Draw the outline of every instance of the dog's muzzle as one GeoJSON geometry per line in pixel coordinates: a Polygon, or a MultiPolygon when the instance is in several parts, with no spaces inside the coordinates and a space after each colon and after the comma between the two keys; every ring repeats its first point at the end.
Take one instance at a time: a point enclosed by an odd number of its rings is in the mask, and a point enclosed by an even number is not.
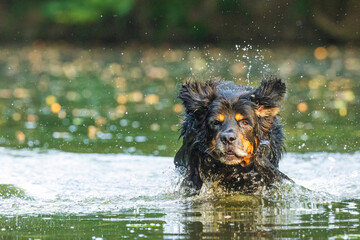
{"type": "Polygon", "coordinates": [[[240,165],[244,167],[248,166],[253,152],[253,148],[252,144],[248,141],[238,137],[234,132],[222,132],[219,136],[216,147],[218,151],[219,155],[219,161],[224,164],[229,165],[240,165]]]}

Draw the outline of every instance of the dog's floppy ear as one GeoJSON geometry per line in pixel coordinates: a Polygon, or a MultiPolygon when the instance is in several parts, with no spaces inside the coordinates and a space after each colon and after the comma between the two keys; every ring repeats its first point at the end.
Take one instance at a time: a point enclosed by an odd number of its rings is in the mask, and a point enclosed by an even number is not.
{"type": "Polygon", "coordinates": [[[255,110],[256,115],[259,117],[267,117],[274,116],[278,114],[280,110],[280,104],[286,92],[286,86],[285,82],[280,79],[273,78],[275,79],[262,80],[261,84],[254,92],[251,96],[251,100],[257,104],[257,108],[255,110]]]}
{"type": "Polygon", "coordinates": [[[193,81],[189,81],[184,83],[181,88],[178,97],[182,100],[188,114],[189,113],[202,112],[206,110],[209,105],[216,97],[216,87],[217,83],[216,81],[198,82],[193,81]]]}

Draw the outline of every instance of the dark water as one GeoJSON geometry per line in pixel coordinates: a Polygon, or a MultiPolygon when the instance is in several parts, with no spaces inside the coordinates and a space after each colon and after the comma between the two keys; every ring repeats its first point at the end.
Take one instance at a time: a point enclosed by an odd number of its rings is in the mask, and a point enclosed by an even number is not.
{"type": "Polygon", "coordinates": [[[203,239],[273,238],[360,239],[359,223],[360,202],[359,151],[359,116],[360,68],[359,49],[327,47],[325,57],[314,54],[315,48],[294,48],[262,49],[235,46],[227,50],[215,48],[194,49],[140,48],[136,46],[121,49],[91,48],[77,48],[65,45],[50,46],[39,43],[30,46],[0,48],[0,178],[0,238],[41,239],[111,239],[115,238],[144,239],[203,239]],[[172,158],[181,143],[177,140],[182,109],[175,97],[182,81],[189,76],[204,79],[217,76],[256,87],[263,75],[279,75],[288,82],[288,92],[282,113],[288,151],[279,168],[293,179],[297,185],[282,184],[270,192],[248,196],[237,194],[226,195],[206,188],[199,196],[186,197],[178,186],[180,179],[173,167],[172,158]]]}

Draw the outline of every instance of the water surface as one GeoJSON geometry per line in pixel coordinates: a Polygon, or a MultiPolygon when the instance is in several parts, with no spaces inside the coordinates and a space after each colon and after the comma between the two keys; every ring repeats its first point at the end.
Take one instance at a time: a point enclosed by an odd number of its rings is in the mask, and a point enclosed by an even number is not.
{"type": "Polygon", "coordinates": [[[243,85],[258,86],[263,77],[274,75],[286,81],[288,91],[280,113],[283,119],[285,132],[287,136],[286,149],[292,152],[353,152],[359,150],[360,124],[358,115],[360,111],[359,97],[360,91],[360,50],[356,48],[340,48],[332,45],[325,49],[327,57],[319,61],[314,55],[315,47],[280,48],[270,49],[238,45],[222,49],[213,47],[193,48],[160,48],[128,47],[108,48],[104,47],[82,48],[73,46],[40,43],[27,46],[4,46],[0,48],[0,146],[16,148],[31,148],[54,149],[71,152],[98,153],[122,153],[142,155],[173,156],[182,142],[177,141],[183,108],[176,97],[181,84],[188,78],[206,80],[217,77],[243,85]]]}
{"type": "Polygon", "coordinates": [[[151,239],[207,238],[212,239],[251,238],[360,238],[359,228],[360,192],[359,139],[360,49],[351,47],[326,46],[324,58],[318,59],[314,53],[317,47],[285,47],[270,49],[236,45],[228,48],[204,47],[183,48],[130,46],[112,48],[102,47],[78,47],[65,44],[52,44],[37,42],[29,46],[0,46],[0,147],[0,238],[49,239],[59,238],[110,239],[116,238],[151,239]],[[286,135],[286,148],[290,153],[286,153],[279,168],[295,180],[296,185],[282,184],[268,192],[253,195],[229,194],[207,191],[192,197],[184,195],[179,187],[180,178],[174,170],[172,159],[181,144],[178,138],[183,108],[176,96],[180,86],[188,77],[203,80],[218,77],[245,85],[258,86],[262,78],[273,74],[287,81],[288,91],[280,113],[286,135]]]}
{"type": "Polygon", "coordinates": [[[200,237],[216,239],[249,237],[258,238],[331,238],[360,237],[360,195],[359,154],[309,153],[305,154],[287,153],[280,165],[280,169],[305,188],[295,185],[283,185],[261,196],[235,194],[225,195],[210,193],[203,193],[199,196],[185,196],[177,186],[180,178],[174,170],[172,158],[166,157],[142,156],[119,154],[97,154],[67,153],[54,150],[45,152],[37,150],[12,150],[1,148],[1,160],[0,237],[41,239],[60,238],[95,238],[110,239],[114,237],[138,239],[172,239],[200,237]]]}

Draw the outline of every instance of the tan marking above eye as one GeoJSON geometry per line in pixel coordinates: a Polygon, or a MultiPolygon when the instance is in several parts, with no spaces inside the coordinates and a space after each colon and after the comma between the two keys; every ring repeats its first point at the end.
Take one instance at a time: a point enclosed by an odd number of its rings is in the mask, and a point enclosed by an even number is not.
{"type": "Polygon", "coordinates": [[[218,121],[223,122],[225,119],[225,115],[223,114],[218,114],[217,119],[218,121]]]}
{"type": "Polygon", "coordinates": [[[235,118],[236,121],[239,121],[243,119],[245,117],[239,113],[236,113],[235,118]]]}

